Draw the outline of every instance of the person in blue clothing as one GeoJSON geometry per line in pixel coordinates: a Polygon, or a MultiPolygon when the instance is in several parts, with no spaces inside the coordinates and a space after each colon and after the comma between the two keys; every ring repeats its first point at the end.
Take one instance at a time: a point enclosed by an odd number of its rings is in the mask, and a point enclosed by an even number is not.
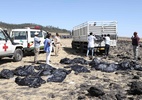
{"type": "Polygon", "coordinates": [[[52,50],[52,40],[49,38],[51,38],[51,34],[47,34],[46,38],[44,42],[44,50],[46,53],[46,64],[49,64],[51,52],[52,50]]]}

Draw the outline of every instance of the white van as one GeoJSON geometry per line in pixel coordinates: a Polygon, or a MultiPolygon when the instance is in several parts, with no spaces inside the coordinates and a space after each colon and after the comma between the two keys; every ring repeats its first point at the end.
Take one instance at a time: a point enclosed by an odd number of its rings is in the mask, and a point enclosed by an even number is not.
{"type": "Polygon", "coordinates": [[[43,43],[45,39],[45,37],[47,34],[48,33],[44,31],[39,29],[32,29],[28,27],[29,28],[21,29],[12,29],[10,33],[10,35],[14,41],[15,42],[21,43],[23,46],[24,53],[27,53],[35,51],[34,50],[34,40],[35,32],[38,32],[39,33],[38,37],[40,38],[41,42],[40,46],[40,50],[43,50],[44,46],[44,43],[43,43]]]}
{"type": "Polygon", "coordinates": [[[0,29],[0,59],[4,57],[8,57],[13,58],[14,61],[21,61],[23,57],[23,46],[21,44],[13,42],[8,33],[1,28],[0,29]]]}

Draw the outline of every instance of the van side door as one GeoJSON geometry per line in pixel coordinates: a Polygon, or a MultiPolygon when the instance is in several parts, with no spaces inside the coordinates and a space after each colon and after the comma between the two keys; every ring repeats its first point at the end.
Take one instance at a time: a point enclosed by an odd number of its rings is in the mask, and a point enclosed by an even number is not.
{"type": "Polygon", "coordinates": [[[10,40],[5,33],[1,30],[0,31],[0,55],[7,55],[12,54],[12,50],[13,48],[12,44],[10,40]]]}

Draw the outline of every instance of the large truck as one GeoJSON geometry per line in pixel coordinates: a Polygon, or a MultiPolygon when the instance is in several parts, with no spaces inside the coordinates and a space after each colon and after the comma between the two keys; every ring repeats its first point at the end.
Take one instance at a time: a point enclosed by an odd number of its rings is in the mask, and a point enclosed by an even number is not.
{"type": "Polygon", "coordinates": [[[84,23],[83,23],[74,27],[73,26],[72,35],[73,39],[72,42],[72,47],[73,49],[77,49],[81,51],[80,52],[86,51],[87,49],[88,42],[87,41],[88,36],[90,33],[91,31],[93,34],[97,39],[95,42],[95,47],[97,52],[104,52],[105,42],[103,38],[104,35],[110,34],[110,40],[111,38],[110,45],[111,46],[116,47],[117,45],[117,21],[89,21],[84,23]]]}

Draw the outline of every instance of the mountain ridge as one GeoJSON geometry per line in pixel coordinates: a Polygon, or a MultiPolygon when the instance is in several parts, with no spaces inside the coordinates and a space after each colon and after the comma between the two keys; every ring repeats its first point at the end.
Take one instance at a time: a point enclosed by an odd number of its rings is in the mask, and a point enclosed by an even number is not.
{"type": "Polygon", "coordinates": [[[0,27],[8,30],[9,31],[12,29],[21,28],[30,27],[34,28],[32,27],[37,27],[37,26],[41,29],[45,31],[52,32],[66,33],[70,33],[70,30],[63,29],[49,25],[47,26],[45,26],[33,23],[26,23],[16,24],[12,24],[0,21],[0,27]]]}

